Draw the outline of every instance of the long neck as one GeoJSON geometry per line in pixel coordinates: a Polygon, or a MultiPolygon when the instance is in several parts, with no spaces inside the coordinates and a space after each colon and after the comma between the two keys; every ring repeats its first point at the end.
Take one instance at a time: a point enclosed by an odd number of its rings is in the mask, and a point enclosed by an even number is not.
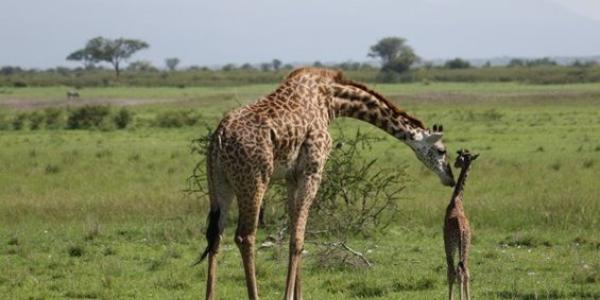
{"type": "Polygon", "coordinates": [[[465,183],[467,178],[470,167],[471,162],[467,160],[462,168],[456,184],[454,190],[451,201],[455,202],[462,199],[465,183]]]}
{"type": "Polygon", "coordinates": [[[337,83],[333,85],[333,100],[330,106],[330,115],[333,118],[338,116],[355,118],[369,123],[376,126],[401,140],[405,140],[407,134],[414,134],[415,131],[422,130],[424,126],[420,121],[397,108],[382,96],[360,84],[352,83],[345,84],[341,83],[337,83]]]}

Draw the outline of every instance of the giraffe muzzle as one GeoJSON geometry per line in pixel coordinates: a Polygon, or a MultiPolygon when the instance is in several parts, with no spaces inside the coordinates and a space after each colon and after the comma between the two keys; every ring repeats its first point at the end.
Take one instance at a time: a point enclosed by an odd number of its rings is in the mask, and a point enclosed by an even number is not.
{"type": "Polygon", "coordinates": [[[441,176],[441,180],[443,185],[450,187],[454,187],[456,183],[454,177],[452,170],[452,169],[449,164],[446,164],[444,168],[444,176],[441,176]]]}

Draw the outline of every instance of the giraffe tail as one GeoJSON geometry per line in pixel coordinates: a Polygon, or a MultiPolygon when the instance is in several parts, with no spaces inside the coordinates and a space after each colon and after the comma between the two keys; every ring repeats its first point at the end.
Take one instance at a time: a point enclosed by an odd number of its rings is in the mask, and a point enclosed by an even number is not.
{"type": "Polygon", "coordinates": [[[194,261],[191,266],[194,266],[202,262],[208,255],[210,253],[214,251],[214,247],[216,242],[219,237],[219,226],[220,214],[220,210],[217,206],[218,209],[209,211],[208,221],[208,225],[206,233],[207,246],[203,253],[194,261]]]}

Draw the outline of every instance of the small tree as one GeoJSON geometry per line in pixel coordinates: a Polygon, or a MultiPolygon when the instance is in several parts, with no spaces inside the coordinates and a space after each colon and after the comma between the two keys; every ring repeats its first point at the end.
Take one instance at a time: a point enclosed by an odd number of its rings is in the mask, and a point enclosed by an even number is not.
{"type": "Polygon", "coordinates": [[[221,70],[224,71],[232,71],[236,69],[236,65],[232,63],[228,63],[230,64],[225,64],[227,65],[222,66],[221,70]]]}
{"type": "Polygon", "coordinates": [[[21,67],[15,66],[17,67],[9,66],[4,66],[0,68],[0,74],[5,75],[10,75],[24,71],[20,68],[21,67]]]}
{"type": "Polygon", "coordinates": [[[261,63],[260,66],[261,71],[266,72],[271,70],[271,68],[272,64],[266,63],[261,63]]]}
{"type": "Polygon", "coordinates": [[[177,66],[180,62],[180,59],[173,57],[175,58],[169,58],[165,59],[165,64],[169,71],[175,71],[177,67],[177,66]]]}
{"type": "Polygon", "coordinates": [[[121,63],[130,58],[135,53],[140,50],[148,48],[150,46],[145,42],[140,40],[120,38],[114,40],[102,37],[97,37],[88,41],[85,47],[74,52],[67,56],[67,60],[84,61],[84,64],[92,64],[100,62],[106,62],[111,64],[115,71],[117,77],[119,77],[121,68],[120,67],[121,63]]]}
{"type": "Polygon", "coordinates": [[[386,37],[377,42],[377,44],[371,46],[368,56],[381,59],[382,65],[382,71],[386,72],[393,71],[391,72],[401,73],[410,69],[411,65],[419,61],[419,58],[411,47],[407,45],[405,39],[397,37],[386,37]]]}
{"type": "Polygon", "coordinates": [[[245,63],[239,68],[246,71],[251,71],[255,69],[250,63],[245,63]]]}
{"type": "Polygon", "coordinates": [[[521,59],[520,59],[515,58],[511,59],[507,66],[510,67],[520,67],[525,65],[525,62],[521,59]]]}
{"type": "Polygon", "coordinates": [[[278,59],[273,59],[272,64],[274,70],[277,71],[279,70],[282,64],[282,62],[278,59]]]}
{"type": "Polygon", "coordinates": [[[141,60],[130,63],[127,68],[128,71],[140,72],[154,72],[159,70],[157,68],[153,66],[151,62],[146,60],[141,60]]]}
{"type": "Polygon", "coordinates": [[[469,62],[460,58],[456,58],[451,60],[446,61],[445,66],[446,68],[451,69],[463,69],[470,68],[471,66],[469,62]]]}

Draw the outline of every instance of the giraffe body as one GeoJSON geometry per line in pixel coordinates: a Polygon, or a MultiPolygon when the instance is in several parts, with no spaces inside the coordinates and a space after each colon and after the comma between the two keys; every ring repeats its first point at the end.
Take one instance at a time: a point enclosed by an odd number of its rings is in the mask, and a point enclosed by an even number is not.
{"type": "Polygon", "coordinates": [[[293,71],[276,91],[252,104],[228,113],[220,123],[212,137],[207,156],[207,168],[211,209],[207,234],[208,246],[200,260],[208,255],[209,259],[206,299],[214,299],[216,268],[216,257],[225,224],[226,214],[233,198],[237,198],[239,213],[237,229],[234,240],[240,250],[244,266],[249,299],[258,299],[254,261],[255,237],[262,200],[271,179],[275,177],[285,177],[287,183],[290,241],[289,260],[285,299],[301,299],[300,276],[300,263],[304,242],[304,235],[310,207],[320,184],[322,172],[331,147],[331,138],[327,127],[336,116],[354,117],[375,125],[403,141],[413,149],[420,160],[437,173],[444,184],[453,186],[454,182],[441,139],[441,130],[430,131],[418,120],[398,109],[380,95],[364,86],[344,79],[340,72],[323,69],[306,68],[293,71]]]}
{"type": "Polygon", "coordinates": [[[464,187],[471,163],[478,157],[478,154],[473,155],[467,151],[460,150],[454,167],[461,168],[461,172],[458,179],[451,199],[446,211],[444,222],[444,240],[447,263],[447,272],[449,291],[449,299],[453,300],[453,286],[456,281],[459,285],[460,299],[465,299],[470,300],[469,289],[469,285],[470,275],[468,267],[468,260],[469,250],[471,243],[471,230],[468,219],[464,211],[463,202],[464,187]],[[456,265],[454,261],[456,252],[458,252],[458,262],[456,265]]]}

